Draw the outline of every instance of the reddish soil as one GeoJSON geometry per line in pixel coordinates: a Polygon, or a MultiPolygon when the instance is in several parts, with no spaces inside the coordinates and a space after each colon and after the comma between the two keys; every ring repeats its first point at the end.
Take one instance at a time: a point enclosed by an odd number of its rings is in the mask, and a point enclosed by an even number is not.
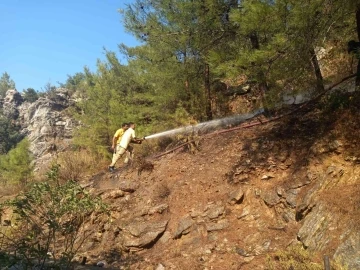
{"type": "MultiPolygon", "coordinates": [[[[137,174],[142,165],[136,164],[128,168],[120,169],[113,174],[103,172],[93,177],[96,192],[109,189],[117,189],[119,181],[130,180],[138,184],[138,189],[129,195],[127,205],[123,210],[138,219],[137,211],[147,206],[154,206],[164,203],[168,203],[168,211],[145,216],[146,221],[169,219],[166,231],[172,236],[166,241],[161,238],[154,244],[140,251],[121,251],[120,238],[114,237],[112,241],[83,252],[80,256],[88,256],[90,264],[106,258],[113,269],[155,269],[160,263],[167,269],[266,269],[268,256],[277,250],[283,249],[295,242],[300,223],[295,220],[295,208],[287,207],[282,202],[269,206],[261,196],[265,193],[294,185],[298,179],[304,179],[309,171],[322,170],[331,163],[341,163],[346,170],[353,170],[357,165],[352,157],[358,157],[360,137],[358,130],[360,122],[360,111],[340,110],[335,113],[309,106],[290,115],[275,121],[243,129],[206,137],[201,137],[198,149],[192,147],[192,154],[186,146],[156,159],[146,158],[154,167],[137,174]],[[228,220],[228,227],[221,230],[208,232],[200,220],[192,231],[176,240],[172,238],[182,217],[194,213],[203,213],[205,209],[212,205],[224,205],[225,211],[220,218],[228,220]],[[333,140],[339,140],[343,145],[336,150],[322,154],[313,151],[333,140]],[[229,193],[240,188],[244,190],[244,201],[234,205],[228,203],[229,193]],[[110,254],[114,248],[119,252],[118,257],[110,254]],[[285,214],[292,216],[287,221],[281,217],[285,214]],[[351,157],[348,162],[345,157],[351,157]]],[[[358,181],[338,189],[325,191],[320,199],[332,205],[334,211],[343,214],[344,222],[348,222],[360,206],[358,181]],[[348,203],[349,198],[353,203],[348,203]]],[[[297,203],[314,185],[316,180],[303,188],[297,198],[297,203]]],[[[118,206],[118,200],[106,201],[114,207],[118,206]]],[[[330,246],[322,252],[334,252],[334,247],[330,246]]],[[[114,226],[122,220],[115,220],[114,226]]]]}

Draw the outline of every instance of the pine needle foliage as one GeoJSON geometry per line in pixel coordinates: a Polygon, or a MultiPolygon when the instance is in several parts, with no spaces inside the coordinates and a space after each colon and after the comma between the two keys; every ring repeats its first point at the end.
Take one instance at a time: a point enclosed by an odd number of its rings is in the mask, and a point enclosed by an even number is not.
{"type": "Polygon", "coordinates": [[[2,183],[2,185],[17,185],[19,184],[24,186],[32,177],[33,168],[32,161],[32,155],[29,150],[30,144],[28,140],[24,139],[16,145],[16,147],[12,149],[5,155],[0,155],[0,180],[2,183]]]}
{"type": "Polygon", "coordinates": [[[331,0],[245,0],[241,1],[227,0],[201,0],[197,1],[181,0],[136,0],[121,11],[126,30],[140,41],[140,45],[133,48],[120,43],[119,51],[127,60],[126,65],[120,63],[116,53],[107,51],[105,61],[99,61],[95,74],[85,69],[85,75],[80,84],[83,100],[77,109],[77,117],[83,124],[77,133],[77,144],[108,157],[111,153],[107,150],[113,135],[123,122],[132,121],[138,124],[137,133],[145,135],[175,127],[179,123],[201,122],[214,118],[226,116],[233,111],[246,111],[247,108],[232,108],[231,103],[242,95],[255,97],[257,106],[273,107],[282,105],[284,97],[297,95],[312,96],[322,92],[330,83],[355,72],[356,55],[347,53],[347,41],[357,39],[356,16],[359,6],[359,0],[351,1],[331,0]],[[249,91],[230,92],[230,87],[248,87],[249,91]],[[179,112],[187,116],[187,119],[179,119],[179,112]]]}
{"type": "Polygon", "coordinates": [[[13,217],[9,222],[14,226],[0,227],[0,262],[3,267],[13,267],[17,269],[72,269],[71,262],[81,246],[89,239],[90,233],[83,230],[85,221],[88,221],[92,213],[100,214],[106,212],[106,205],[101,202],[100,198],[94,197],[87,192],[77,183],[73,181],[68,181],[62,184],[58,182],[59,165],[54,164],[47,173],[47,180],[42,182],[34,183],[24,192],[19,194],[16,198],[0,204],[0,220],[2,220],[2,213],[13,213],[13,217]]]}

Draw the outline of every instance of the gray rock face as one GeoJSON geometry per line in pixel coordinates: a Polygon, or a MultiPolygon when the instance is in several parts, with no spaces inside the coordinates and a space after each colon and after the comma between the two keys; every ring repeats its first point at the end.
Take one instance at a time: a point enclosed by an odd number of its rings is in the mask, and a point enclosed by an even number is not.
{"type": "Polygon", "coordinates": [[[174,235],[174,239],[180,238],[181,236],[186,234],[190,232],[190,229],[194,222],[191,218],[190,216],[185,216],[180,220],[178,224],[177,229],[174,235]]]}
{"type": "Polygon", "coordinates": [[[206,230],[209,232],[221,230],[225,229],[225,228],[229,227],[229,221],[226,219],[224,219],[217,222],[213,222],[209,223],[206,224],[206,230]]]}
{"type": "Polygon", "coordinates": [[[11,89],[6,92],[6,95],[3,101],[3,112],[6,117],[16,120],[18,117],[19,116],[19,112],[18,107],[23,103],[23,99],[19,92],[13,89],[11,89]]]}
{"type": "Polygon", "coordinates": [[[35,167],[37,168],[48,163],[56,152],[65,149],[71,141],[73,129],[78,123],[71,118],[65,111],[72,103],[68,94],[67,89],[60,88],[47,97],[42,97],[33,103],[25,102],[19,92],[15,90],[8,90],[4,99],[2,107],[4,115],[12,119],[21,126],[21,133],[25,135],[29,139],[30,145],[30,149],[35,159],[35,167]]]}
{"type": "Polygon", "coordinates": [[[296,208],[296,219],[302,223],[297,235],[302,244],[312,250],[321,251],[327,249],[330,242],[340,242],[336,250],[334,256],[351,269],[360,269],[360,235],[358,230],[354,229],[353,224],[349,223],[342,223],[343,217],[341,215],[334,213],[332,207],[318,198],[319,194],[324,191],[343,187],[345,182],[347,186],[358,182],[358,176],[360,172],[360,167],[355,167],[353,171],[347,174],[341,167],[335,166],[328,166],[319,177],[319,180],[315,186],[307,192],[301,203],[296,208]],[[334,231],[338,232],[335,235],[334,231]]]}
{"type": "Polygon", "coordinates": [[[304,245],[312,250],[322,250],[328,244],[331,239],[331,234],[329,228],[334,222],[332,213],[326,209],[326,206],[322,204],[319,204],[308,214],[303,225],[300,229],[298,233],[298,238],[304,245]]]}
{"type": "Polygon", "coordinates": [[[162,213],[169,208],[168,204],[164,203],[166,204],[161,204],[151,208],[148,213],[149,215],[153,215],[153,214],[157,213],[161,214],[162,213]]]}
{"type": "Polygon", "coordinates": [[[289,189],[286,193],[285,195],[286,201],[291,208],[295,208],[296,206],[296,202],[297,196],[299,191],[295,189],[289,189]]]}
{"type": "Polygon", "coordinates": [[[228,203],[232,205],[237,204],[239,204],[243,201],[244,197],[244,192],[242,188],[240,188],[238,189],[233,191],[229,194],[229,198],[228,203]]]}
{"type": "Polygon", "coordinates": [[[215,219],[224,214],[225,210],[225,208],[224,206],[220,204],[221,205],[210,205],[205,209],[204,216],[205,216],[212,220],[213,219],[215,219]]]}
{"type": "MultiPolygon", "coordinates": [[[[298,239],[307,247],[311,250],[322,250],[326,247],[328,243],[337,239],[332,230],[335,228],[342,231],[347,228],[341,228],[337,227],[338,220],[339,216],[333,215],[332,210],[327,208],[324,204],[319,204],[306,216],[305,221],[298,233],[298,239]]],[[[360,269],[360,235],[359,231],[354,231],[346,230],[340,237],[341,244],[337,248],[334,257],[344,264],[348,266],[348,269],[360,269]]]]}
{"type": "Polygon", "coordinates": [[[168,219],[163,221],[147,222],[140,222],[131,224],[124,228],[124,231],[127,232],[124,238],[124,246],[128,248],[133,248],[140,249],[145,248],[150,245],[156,242],[161,235],[165,232],[168,223],[168,219]]]}
{"type": "Polygon", "coordinates": [[[121,181],[119,184],[119,189],[125,192],[133,193],[134,192],[138,189],[139,185],[139,184],[134,182],[130,180],[124,180],[126,181],[121,181]]]}
{"type": "Polygon", "coordinates": [[[272,206],[277,205],[275,204],[279,203],[280,199],[276,190],[272,189],[273,190],[267,190],[261,193],[261,197],[267,205],[272,206]]]}
{"type": "Polygon", "coordinates": [[[343,236],[346,240],[338,247],[334,255],[334,257],[347,264],[349,270],[350,269],[359,269],[360,267],[360,233],[358,230],[357,232],[353,232],[349,235],[343,235],[343,236]]]}

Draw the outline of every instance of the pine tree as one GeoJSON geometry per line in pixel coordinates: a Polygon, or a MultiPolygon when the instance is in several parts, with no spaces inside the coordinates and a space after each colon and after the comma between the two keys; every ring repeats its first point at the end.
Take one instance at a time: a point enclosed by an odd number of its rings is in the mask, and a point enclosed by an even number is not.
{"type": "Polygon", "coordinates": [[[5,154],[19,142],[23,137],[19,132],[19,127],[15,126],[11,123],[10,119],[4,117],[0,115],[0,155],[5,154]]]}
{"type": "Polygon", "coordinates": [[[23,96],[25,101],[32,102],[36,101],[39,97],[38,93],[32,88],[27,88],[27,89],[23,91],[23,96]]]}
{"type": "Polygon", "coordinates": [[[11,89],[15,89],[15,83],[11,78],[10,80],[10,75],[6,72],[5,71],[2,75],[2,77],[0,79],[0,96],[5,97],[7,90],[11,89]]]}
{"type": "Polygon", "coordinates": [[[26,184],[31,177],[33,169],[32,161],[32,157],[29,148],[30,144],[28,140],[24,139],[16,145],[16,147],[12,149],[5,155],[0,155],[0,180],[5,184],[26,184]]]}
{"type": "Polygon", "coordinates": [[[75,116],[82,124],[75,134],[75,143],[91,150],[104,156],[109,156],[109,146],[116,130],[121,127],[122,123],[131,121],[137,123],[139,127],[138,132],[142,132],[146,131],[146,125],[152,120],[148,113],[149,107],[153,105],[153,97],[150,96],[144,87],[139,85],[134,79],[135,75],[127,66],[121,65],[114,52],[106,52],[106,61],[98,61],[98,71],[94,74],[85,69],[86,87],[85,98],[77,105],[79,106],[75,116]]]}
{"type": "Polygon", "coordinates": [[[236,1],[217,1],[213,0],[191,1],[138,1],[129,6],[125,14],[125,27],[145,44],[138,50],[129,50],[125,52],[130,56],[147,62],[144,67],[151,65],[150,73],[156,72],[161,73],[165,64],[167,68],[166,77],[161,80],[166,87],[158,91],[166,90],[175,93],[175,103],[174,110],[181,103],[190,113],[200,120],[213,118],[212,97],[212,85],[215,80],[207,59],[211,50],[216,47],[221,47],[227,39],[232,38],[233,32],[229,30],[228,13],[232,6],[236,5],[236,1]],[[169,84],[168,78],[176,78],[169,84]]]}
{"type": "MultiPolygon", "coordinates": [[[[356,89],[359,90],[360,88],[360,0],[346,0],[344,4],[342,1],[343,6],[345,3],[345,6],[349,9],[349,13],[353,16],[355,17],[356,29],[356,36],[358,40],[358,42],[355,46],[355,48],[349,48],[349,51],[355,52],[355,54],[358,60],[356,75],[356,83],[355,81],[356,89]]],[[[353,40],[348,42],[350,46],[350,42],[356,42],[353,40]]]]}
{"type": "MultiPolygon", "coordinates": [[[[220,50],[212,52],[210,62],[218,74],[225,74],[227,78],[233,79],[243,74],[248,78],[248,82],[254,83],[261,88],[267,98],[275,97],[274,103],[281,102],[282,96],[287,93],[306,92],[318,93],[324,90],[324,79],[317,56],[316,50],[328,44],[337,38],[332,34],[338,26],[342,25],[346,15],[346,8],[340,5],[340,1],[316,0],[312,1],[302,0],[297,1],[285,0],[274,1],[250,0],[243,0],[239,9],[233,9],[230,15],[231,24],[238,25],[235,42],[229,43],[230,48],[227,54],[220,50]]],[[[332,45],[337,44],[333,41],[332,45]]]]}

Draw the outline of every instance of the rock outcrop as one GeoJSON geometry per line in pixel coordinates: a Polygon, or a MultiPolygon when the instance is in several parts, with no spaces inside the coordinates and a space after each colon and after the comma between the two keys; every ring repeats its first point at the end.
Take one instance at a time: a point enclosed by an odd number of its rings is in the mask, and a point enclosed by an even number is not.
{"type": "Polygon", "coordinates": [[[4,115],[12,120],[16,123],[21,126],[21,133],[29,138],[30,144],[30,149],[35,159],[35,168],[38,169],[48,163],[56,152],[64,150],[71,143],[73,129],[78,124],[70,116],[66,110],[72,103],[67,89],[59,88],[50,94],[40,98],[33,103],[25,102],[20,93],[15,90],[8,90],[4,99],[2,107],[4,115]]]}
{"type": "Polygon", "coordinates": [[[360,265],[359,261],[360,255],[359,242],[360,232],[356,229],[357,223],[351,218],[347,218],[340,212],[347,212],[354,207],[353,204],[355,197],[345,195],[348,189],[356,186],[360,179],[360,167],[355,167],[349,172],[341,166],[336,166],[332,164],[319,173],[315,186],[307,192],[305,197],[302,200],[297,210],[297,216],[302,225],[298,232],[297,237],[303,244],[307,248],[311,250],[322,251],[330,246],[335,246],[336,250],[334,257],[347,264],[350,269],[357,269],[360,265]],[[322,200],[323,194],[334,192],[338,193],[337,198],[334,197],[331,204],[322,200]]]}
{"type": "Polygon", "coordinates": [[[13,89],[9,89],[11,90],[8,90],[2,104],[3,108],[3,113],[5,117],[16,120],[19,116],[19,106],[23,103],[23,99],[19,92],[13,89]]]}

